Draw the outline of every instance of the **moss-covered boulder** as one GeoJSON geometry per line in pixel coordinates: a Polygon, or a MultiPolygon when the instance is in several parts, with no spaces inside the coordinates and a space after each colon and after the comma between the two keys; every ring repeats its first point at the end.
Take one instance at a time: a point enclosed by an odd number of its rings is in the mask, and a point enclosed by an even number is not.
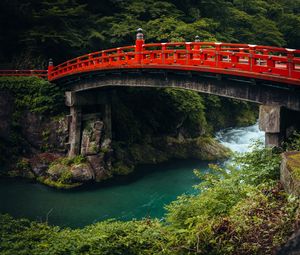
{"type": "Polygon", "coordinates": [[[70,158],[68,157],[63,157],[56,160],[52,163],[46,172],[44,176],[38,178],[39,181],[45,184],[58,188],[70,188],[75,187],[81,185],[85,182],[91,181],[95,178],[93,170],[91,166],[84,157],[80,156],[70,158]]]}
{"type": "Polygon", "coordinates": [[[300,197],[300,152],[287,152],[282,154],[281,172],[281,176],[280,178],[283,185],[286,191],[289,193],[300,197]]]}

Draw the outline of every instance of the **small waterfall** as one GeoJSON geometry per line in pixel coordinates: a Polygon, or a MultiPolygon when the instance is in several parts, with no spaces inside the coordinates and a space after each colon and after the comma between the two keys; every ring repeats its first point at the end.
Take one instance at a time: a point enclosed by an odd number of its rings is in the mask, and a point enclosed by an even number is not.
{"type": "Polygon", "coordinates": [[[265,137],[264,136],[264,132],[260,131],[258,127],[258,123],[254,124],[256,125],[246,127],[234,128],[230,128],[219,131],[216,135],[216,138],[220,143],[229,148],[233,151],[242,153],[250,150],[249,146],[255,141],[260,140],[258,141],[264,142],[265,137]]]}

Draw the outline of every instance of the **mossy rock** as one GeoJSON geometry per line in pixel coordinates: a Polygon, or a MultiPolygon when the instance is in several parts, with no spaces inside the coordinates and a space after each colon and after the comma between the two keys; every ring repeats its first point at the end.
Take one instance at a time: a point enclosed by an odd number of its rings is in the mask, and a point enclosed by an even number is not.
{"type": "Polygon", "coordinates": [[[37,181],[51,187],[59,189],[70,189],[81,186],[84,183],[63,183],[59,181],[55,181],[49,178],[45,177],[39,177],[38,176],[37,181]]]}
{"type": "Polygon", "coordinates": [[[288,166],[291,171],[292,176],[297,180],[299,180],[300,182],[300,152],[296,152],[291,154],[288,156],[288,166]]]}
{"type": "Polygon", "coordinates": [[[81,156],[77,156],[77,157],[70,158],[66,157],[60,158],[55,161],[52,163],[47,171],[47,179],[56,182],[63,184],[81,183],[84,182],[94,179],[94,174],[93,170],[89,164],[85,162],[87,160],[81,156]]]}
{"type": "Polygon", "coordinates": [[[76,164],[72,165],[70,169],[69,168],[70,174],[70,179],[74,182],[84,182],[93,180],[95,178],[94,173],[90,165],[86,163],[79,163],[81,164],[76,164]]]}
{"type": "Polygon", "coordinates": [[[209,137],[201,137],[192,141],[192,148],[191,152],[193,156],[193,157],[207,161],[222,160],[230,157],[232,153],[231,150],[227,148],[218,142],[214,139],[209,137]]]}
{"type": "Polygon", "coordinates": [[[56,176],[58,177],[64,172],[68,170],[68,166],[65,165],[60,163],[56,163],[58,164],[52,164],[47,171],[48,174],[54,177],[56,176]]]}
{"type": "Polygon", "coordinates": [[[125,164],[122,162],[115,162],[117,163],[113,164],[112,168],[112,172],[113,174],[122,175],[127,175],[133,172],[134,170],[134,165],[129,165],[125,164]]]}
{"type": "Polygon", "coordinates": [[[300,152],[287,152],[282,154],[281,173],[280,179],[286,191],[289,193],[300,197],[300,152]]]}

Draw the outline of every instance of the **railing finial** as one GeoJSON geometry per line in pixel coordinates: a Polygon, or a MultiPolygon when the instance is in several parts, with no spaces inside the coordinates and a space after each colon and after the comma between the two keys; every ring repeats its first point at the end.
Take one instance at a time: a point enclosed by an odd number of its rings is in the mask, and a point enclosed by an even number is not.
{"type": "Polygon", "coordinates": [[[51,57],[48,62],[48,66],[53,66],[53,59],[51,57]]]}
{"type": "Polygon", "coordinates": [[[144,39],[144,35],[143,32],[142,34],[143,30],[142,28],[138,28],[137,31],[136,39],[139,40],[143,40],[144,39]]]}
{"type": "Polygon", "coordinates": [[[48,67],[47,72],[48,80],[51,80],[51,72],[53,71],[54,67],[52,58],[50,58],[48,63],[48,67]]]}
{"type": "Polygon", "coordinates": [[[196,35],[195,38],[195,42],[200,42],[200,36],[196,35]]]}

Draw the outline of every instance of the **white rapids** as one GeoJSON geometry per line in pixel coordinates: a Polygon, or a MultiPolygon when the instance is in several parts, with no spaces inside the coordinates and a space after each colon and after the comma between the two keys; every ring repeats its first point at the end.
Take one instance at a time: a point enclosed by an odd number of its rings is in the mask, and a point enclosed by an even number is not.
{"type": "Polygon", "coordinates": [[[265,139],[264,132],[260,131],[258,127],[258,123],[252,126],[236,128],[230,128],[219,131],[216,135],[216,139],[222,144],[232,150],[233,152],[237,152],[242,153],[250,151],[250,147],[253,142],[256,141],[264,142],[265,139]]]}

